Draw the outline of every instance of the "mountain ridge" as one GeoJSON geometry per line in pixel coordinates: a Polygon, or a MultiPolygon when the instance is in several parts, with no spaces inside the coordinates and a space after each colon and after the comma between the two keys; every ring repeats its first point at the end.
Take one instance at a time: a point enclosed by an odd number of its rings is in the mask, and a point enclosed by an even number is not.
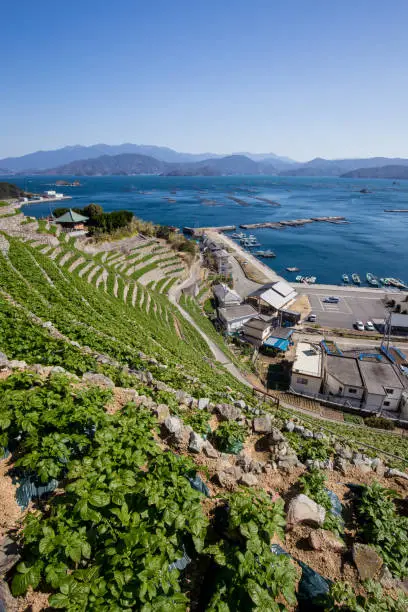
{"type": "MultiPolygon", "coordinates": [[[[169,163],[180,163],[199,162],[211,159],[219,159],[229,155],[209,153],[196,154],[179,152],[167,147],[152,145],[138,145],[130,143],[124,143],[120,145],[108,145],[100,143],[91,146],[73,145],[54,150],[41,150],[18,157],[8,157],[0,160],[0,166],[13,172],[23,172],[45,170],[85,159],[94,159],[103,155],[117,155],[131,153],[149,156],[161,161],[169,163]]],[[[249,159],[253,155],[254,161],[273,160],[280,170],[298,163],[286,157],[281,157],[273,153],[257,154],[244,153],[249,159]]]]}
{"type": "Polygon", "coordinates": [[[56,175],[90,176],[101,175],[121,175],[152,174],[169,176],[197,176],[204,175],[208,176],[266,174],[277,173],[276,169],[268,163],[256,162],[243,155],[232,155],[219,158],[210,158],[202,161],[182,163],[170,163],[161,161],[153,157],[138,154],[126,153],[115,156],[104,155],[96,158],[75,161],[65,165],[43,171],[41,174],[56,175]]]}
{"type": "Polygon", "coordinates": [[[400,180],[408,179],[408,165],[385,165],[387,166],[364,168],[360,168],[341,175],[341,178],[353,178],[396,179],[402,179],[400,180]]]}

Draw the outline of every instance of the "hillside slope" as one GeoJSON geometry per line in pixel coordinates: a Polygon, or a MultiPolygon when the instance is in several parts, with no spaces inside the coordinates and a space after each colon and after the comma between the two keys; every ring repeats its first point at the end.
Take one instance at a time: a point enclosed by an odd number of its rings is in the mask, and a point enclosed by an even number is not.
{"type": "MultiPolygon", "coordinates": [[[[314,594],[305,586],[305,577],[320,573],[321,610],[350,610],[365,609],[405,612],[408,600],[401,594],[398,605],[393,603],[406,572],[407,529],[404,509],[384,487],[390,486],[404,497],[408,492],[408,474],[387,467],[388,462],[402,470],[408,461],[408,445],[400,436],[372,432],[358,426],[348,428],[345,442],[343,430],[308,416],[296,416],[293,410],[266,401],[238,381],[214,358],[204,339],[166,296],[170,283],[180,281],[180,266],[164,242],[113,243],[96,253],[85,252],[69,237],[44,224],[19,225],[22,216],[0,219],[0,444],[4,452],[0,482],[5,500],[0,531],[16,539],[21,560],[8,559],[7,581],[17,601],[10,601],[10,609],[64,608],[70,612],[113,610],[239,612],[302,608],[317,609],[314,594]],[[364,554],[370,555],[372,576],[377,579],[376,589],[362,581],[368,572],[364,554]],[[21,514],[17,502],[26,509],[25,530],[15,531],[21,514]],[[299,493],[307,496],[307,509],[299,507],[299,493]],[[362,487],[351,495],[345,481],[362,487]],[[290,556],[280,555],[281,548],[270,548],[277,541],[290,556]],[[362,439],[379,450],[361,447],[362,439]],[[329,595],[330,581],[338,583],[329,595]],[[386,451],[400,456],[394,461],[386,451]],[[354,603],[355,591],[362,599],[354,603]],[[32,495],[36,505],[28,506],[32,495]]],[[[186,306],[201,327],[199,307],[186,302],[186,306]]]]}
{"type": "Polygon", "coordinates": [[[398,165],[385,165],[387,166],[364,168],[359,168],[341,175],[344,178],[356,178],[391,179],[399,179],[404,180],[408,179],[408,166],[398,165]]]}

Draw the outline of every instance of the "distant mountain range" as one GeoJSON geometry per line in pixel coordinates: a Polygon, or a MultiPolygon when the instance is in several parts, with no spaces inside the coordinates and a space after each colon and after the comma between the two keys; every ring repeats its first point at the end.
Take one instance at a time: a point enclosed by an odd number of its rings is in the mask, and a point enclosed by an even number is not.
{"type": "MultiPolygon", "coordinates": [[[[19,172],[35,172],[57,167],[81,160],[95,159],[105,155],[114,156],[125,154],[136,154],[151,157],[163,162],[172,163],[182,163],[197,162],[226,157],[224,155],[209,153],[198,154],[182,153],[166,147],[126,143],[119,145],[112,145],[100,144],[89,146],[76,145],[49,151],[39,151],[19,157],[11,157],[0,160],[0,167],[12,173],[19,172]]],[[[236,155],[245,156],[256,161],[272,162],[278,170],[289,167],[297,162],[286,157],[280,157],[272,153],[259,154],[240,153],[236,155]]]]}
{"type": "Polygon", "coordinates": [[[60,174],[84,176],[100,175],[159,174],[180,176],[187,175],[258,175],[300,176],[309,177],[337,177],[344,176],[354,178],[406,178],[404,167],[408,167],[408,159],[380,157],[330,160],[322,158],[316,158],[304,163],[270,153],[261,154],[237,153],[228,156],[209,153],[198,154],[182,153],[166,147],[127,143],[120,145],[99,144],[86,147],[79,145],[66,147],[51,151],[39,151],[20,157],[0,159],[0,175],[25,174],[60,174]]]}
{"type": "Polygon", "coordinates": [[[106,155],[96,158],[76,161],[41,172],[43,174],[84,176],[107,175],[124,175],[151,174],[173,176],[193,176],[252,175],[262,174],[267,175],[278,173],[276,169],[267,162],[255,161],[243,155],[234,155],[218,158],[211,158],[200,161],[180,163],[173,162],[171,163],[162,161],[150,156],[126,153],[113,156],[106,155]]]}
{"type": "Polygon", "coordinates": [[[344,178],[352,178],[395,179],[408,179],[408,164],[406,165],[389,165],[378,167],[362,168],[346,173],[341,176],[344,178]]]}

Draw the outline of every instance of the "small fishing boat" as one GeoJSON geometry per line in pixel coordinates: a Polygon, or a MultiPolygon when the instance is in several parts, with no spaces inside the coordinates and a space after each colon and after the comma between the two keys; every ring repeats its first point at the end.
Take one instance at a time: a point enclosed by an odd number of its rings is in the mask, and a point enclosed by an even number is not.
{"type": "Polygon", "coordinates": [[[371,273],[367,273],[366,275],[366,279],[369,285],[373,286],[374,287],[378,287],[379,285],[378,279],[371,273]]]}
{"type": "Polygon", "coordinates": [[[250,248],[260,247],[261,245],[262,244],[256,241],[249,241],[247,246],[250,248]]]}
{"type": "Polygon", "coordinates": [[[392,278],[388,278],[389,284],[400,289],[406,289],[407,287],[404,282],[399,279],[394,278],[390,277],[392,278]]]}
{"type": "Polygon", "coordinates": [[[286,267],[286,270],[289,272],[299,272],[299,268],[295,267],[286,267]]]}
{"type": "Polygon", "coordinates": [[[304,277],[301,275],[297,275],[295,279],[298,282],[302,282],[304,277]]]}
{"type": "Polygon", "coordinates": [[[361,284],[361,280],[358,274],[357,273],[353,273],[352,276],[352,280],[354,284],[359,285],[361,284]]]}
{"type": "Polygon", "coordinates": [[[386,286],[390,286],[391,282],[390,284],[390,279],[388,278],[380,278],[380,281],[382,285],[386,286]]]}
{"type": "Polygon", "coordinates": [[[246,238],[246,235],[242,232],[236,232],[232,233],[231,237],[235,238],[240,239],[246,238]]]}
{"type": "Polygon", "coordinates": [[[349,283],[349,276],[347,274],[343,274],[342,277],[343,282],[347,284],[349,283]]]}
{"type": "Polygon", "coordinates": [[[257,256],[267,258],[272,258],[276,257],[276,254],[271,250],[264,250],[262,251],[256,251],[254,254],[257,256]]]}
{"type": "Polygon", "coordinates": [[[317,278],[315,276],[311,276],[309,277],[305,277],[303,280],[309,284],[313,284],[316,283],[317,278]]]}

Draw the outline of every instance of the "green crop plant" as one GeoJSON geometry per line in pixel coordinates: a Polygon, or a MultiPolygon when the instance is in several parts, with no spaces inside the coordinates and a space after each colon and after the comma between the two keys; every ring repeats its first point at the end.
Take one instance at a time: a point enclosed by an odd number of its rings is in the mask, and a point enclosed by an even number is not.
{"type": "Polygon", "coordinates": [[[304,462],[308,459],[321,461],[325,461],[330,457],[332,450],[327,441],[322,439],[310,438],[303,438],[300,434],[293,432],[285,432],[285,436],[288,440],[291,446],[299,457],[300,461],[304,462]]]}
{"type": "Polygon", "coordinates": [[[212,435],[214,441],[216,446],[220,451],[227,452],[236,452],[235,448],[242,448],[242,444],[245,440],[248,433],[246,427],[234,421],[225,421],[220,423],[218,427],[212,435]]]}
{"type": "Polygon", "coordinates": [[[406,594],[399,590],[397,594],[390,594],[384,591],[380,584],[372,580],[368,580],[364,582],[364,593],[356,593],[355,587],[348,583],[338,582],[331,585],[329,592],[326,596],[322,597],[320,603],[322,608],[327,612],[335,612],[339,611],[348,612],[405,612],[408,608],[408,598],[406,594]]]}
{"type": "Polygon", "coordinates": [[[272,501],[265,491],[241,491],[228,497],[226,509],[227,514],[225,530],[225,538],[209,545],[204,551],[213,558],[217,569],[212,581],[213,593],[207,609],[212,612],[278,611],[285,608],[275,600],[282,598],[291,606],[296,602],[295,591],[295,568],[288,557],[275,555],[270,548],[271,539],[275,536],[282,538],[285,524],[283,500],[272,501]]]}
{"type": "Polygon", "coordinates": [[[381,486],[377,481],[371,485],[364,487],[361,496],[356,500],[358,523],[358,532],[367,544],[373,545],[388,567],[393,574],[403,579],[408,575],[408,518],[399,514],[393,500],[396,496],[395,492],[381,486]]]}
{"type": "Polygon", "coordinates": [[[334,514],[332,510],[332,502],[325,487],[325,483],[327,478],[323,472],[312,468],[311,470],[303,474],[298,481],[302,493],[309,497],[326,510],[326,514],[323,528],[332,531],[337,534],[343,533],[344,529],[343,523],[341,517],[334,514]]]}

